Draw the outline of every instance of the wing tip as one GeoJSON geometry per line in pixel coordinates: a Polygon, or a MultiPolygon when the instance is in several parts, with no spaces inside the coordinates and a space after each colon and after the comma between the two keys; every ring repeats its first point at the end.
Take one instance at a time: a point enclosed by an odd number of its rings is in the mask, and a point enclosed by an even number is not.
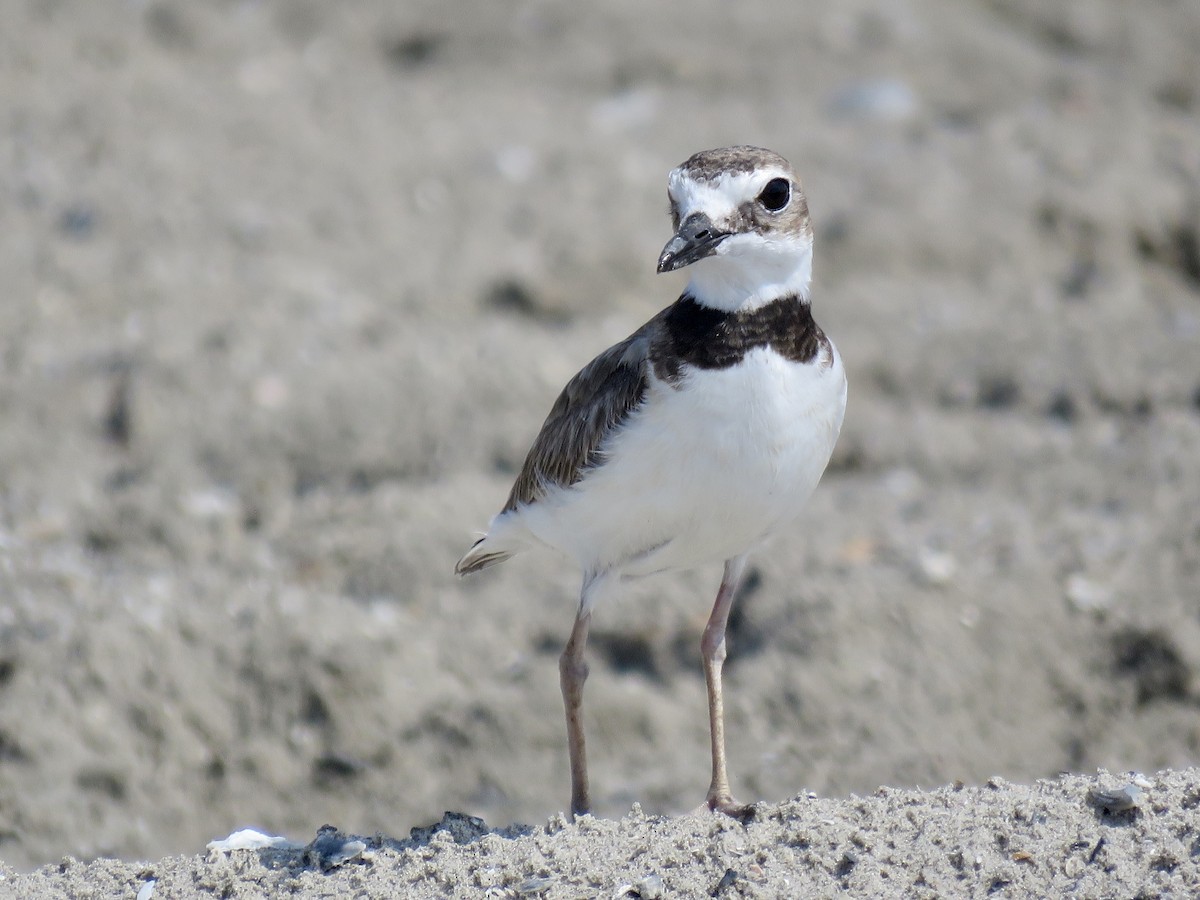
{"type": "Polygon", "coordinates": [[[490,550],[482,546],[488,538],[484,537],[479,539],[471,548],[458,562],[455,567],[455,574],[465,576],[482,570],[505,561],[513,555],[512,551],[496,550],[490,550]]]}

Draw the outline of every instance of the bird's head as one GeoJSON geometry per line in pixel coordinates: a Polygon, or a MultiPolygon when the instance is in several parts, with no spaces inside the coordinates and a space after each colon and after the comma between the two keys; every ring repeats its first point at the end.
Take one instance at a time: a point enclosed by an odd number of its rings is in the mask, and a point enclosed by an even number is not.
{"type": "Polygon", "coordinates": [[[658,273],[669,272],[688,266],[692,267],[688,293],[705,305],[729,310],[754,308],[784,296],[808,297],[812,259],[812,232],[807,203],[800,182],[789,163],[776,153],[756,147],[742,146],[699,152],[669,173],[668,196],[675,233],[659,256],[658,273]]]}

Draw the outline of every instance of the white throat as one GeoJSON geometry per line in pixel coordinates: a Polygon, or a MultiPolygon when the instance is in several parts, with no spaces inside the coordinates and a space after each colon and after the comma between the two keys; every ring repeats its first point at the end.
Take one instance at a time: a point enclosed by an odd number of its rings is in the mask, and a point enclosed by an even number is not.
{"type": "Polygon", "coordinates": [[[812,275],[812,244],[810,239],[779,238],[769,241],[755,234],[734,236],[726,240],[715,255],[692,263],[687,291],[701,305],[728,311],[751,311],[783,297],[796,297],[805,302],[809,300],[812,275]],[[776,242],[796,244],[782,253],[776,242]]]}

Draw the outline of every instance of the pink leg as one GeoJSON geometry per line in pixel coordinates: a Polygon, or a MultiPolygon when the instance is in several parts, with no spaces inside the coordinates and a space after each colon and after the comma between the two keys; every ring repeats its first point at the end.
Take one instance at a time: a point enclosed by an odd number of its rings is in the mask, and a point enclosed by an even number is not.
{"type": "Polygon", "coordinates": [[[701,648],[708,693],[712,759],[712,777],[706,801],[709,808],[737,818],[744,818],[753,814],[753,806],[739,804],[733,800],[728,779],[725,748],[722,680],[723,663],[726,657],[725,633],[734,597],[746,564],[746,555],[729,559],[725,565],[723,579],[716,598],[713,609],[702,637],[701,648]]]}
{"type": "Polygon", "coordinates": [[[565,707],[572,786],[571,810],[573,815],[578,816],[590,812],[591,803],[588,782],[585,741],[581,713],[583,687],[588,675],[588,666],[583,657],[590,623],[590,607],[582,603],[569,639],[560,659],[560,683],[565,707]]]}

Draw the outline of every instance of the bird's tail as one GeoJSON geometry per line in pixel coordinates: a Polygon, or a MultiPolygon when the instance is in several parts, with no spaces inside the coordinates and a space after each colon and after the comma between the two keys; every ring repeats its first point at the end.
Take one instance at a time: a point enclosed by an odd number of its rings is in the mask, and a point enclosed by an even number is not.
{"type": "Polygon", "coordinates": [[[514,555],[514,550],[496,548],[487,546],[488,536],[484,536],[475,542],[468,552],[459,560],[455,567],[455,573],[461,576],[477,572],[505,561],[514,555]]]}

